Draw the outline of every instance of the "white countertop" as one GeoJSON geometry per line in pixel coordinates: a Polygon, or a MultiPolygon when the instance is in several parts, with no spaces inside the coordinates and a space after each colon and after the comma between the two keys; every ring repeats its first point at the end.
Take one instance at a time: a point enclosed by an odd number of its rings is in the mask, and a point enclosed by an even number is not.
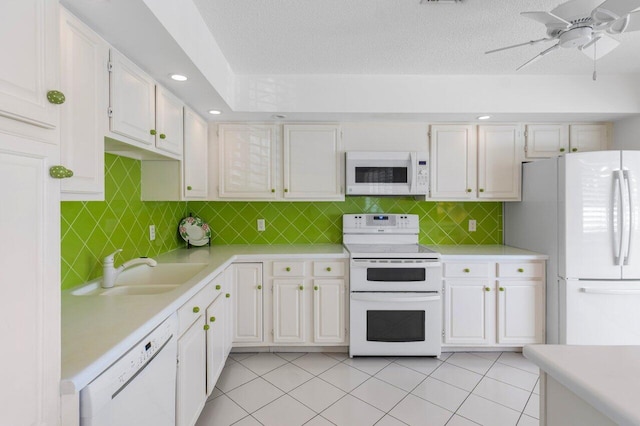
{"type": "Polygon", "coordinates": [[[426,245],[426,247],[440,253],[443,260],[484,260],[488,257],[505,256],[512,260],[545,260],[549,257],[543,254],[513,247],[504,245],[426,245]]]}
{"type": "Polygon", "coordinates": [[[637,398],[640,393],[640,346],[581,346],[559,345],[531,345],[524,347],[523,354],[544,371],[614,422],[621,425],[640,425],[640,405],[637,398]]]}

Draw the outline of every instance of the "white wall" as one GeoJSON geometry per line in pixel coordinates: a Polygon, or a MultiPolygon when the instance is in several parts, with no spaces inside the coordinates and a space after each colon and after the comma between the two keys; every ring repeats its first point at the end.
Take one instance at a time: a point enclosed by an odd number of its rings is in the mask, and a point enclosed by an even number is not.
{"type": "Polygon", "coordinates": [[[640,114],[639,116],[635,116],[614,122],[613,129],[613,144],[611,148],[614,149],[640,150],[640,114]]]}

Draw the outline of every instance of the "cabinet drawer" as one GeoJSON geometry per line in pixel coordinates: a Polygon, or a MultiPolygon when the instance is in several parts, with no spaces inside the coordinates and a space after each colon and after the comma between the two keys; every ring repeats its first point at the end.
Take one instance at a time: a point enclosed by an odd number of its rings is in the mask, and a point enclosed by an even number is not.
{"type": "Polygon", "coordinates": [[[177,310],[179,329],[178,336],[182,335],[191,325],[195,321],[202,315],[204,315],[206,309],[220,292],[215,287],[217,280],[213,280],[187,302],[177,310]]]}
{"type": "Polygon", "coordinates": [[[520,262],[508,263],[500,262],[497,267],[497,275],[502,278],[506,277],[511,278],[525,277],[529,278],[534,277],[542,277],[544,272],[543,262],[520,262]]]}
{"type": "Polygon", "coordinates": [[[451,263],[445,262],[443,265],[443,273],[444,277],[464,278],[465,277],[489,277],[492,263],[484,262],[469,262],[451,263]]]}
{"type": "Polygon", "coordinates": [[[345,270],[345,263],[341,261],[317,261],[313,263],[313,275],[320,277],[340,277],[344,276],[345,270]]]}
{"type": "Polygon", "coordinates": [[[283,262],[273,262],[273,277],[301,277],[305,275],[305,262],[301,261],[283,262]]]}

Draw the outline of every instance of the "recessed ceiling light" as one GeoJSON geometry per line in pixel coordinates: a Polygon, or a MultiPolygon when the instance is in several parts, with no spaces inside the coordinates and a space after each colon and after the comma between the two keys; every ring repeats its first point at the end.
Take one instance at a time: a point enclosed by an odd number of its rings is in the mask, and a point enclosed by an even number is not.
{"type": "Polygon", "coordinates": [[[491,116],[489,115],[481,115],[483,116],[478,116],[477,119],[480,120],[486,120],[491,118],[491,116]]]}
{"type": "Polygon", "coordinates": [[[282,114],[276,114],[272,115],[272,118],[277,119],[285,119],[286,117],[286,115],[282,114]]]}
{"type": "Polygon", "coordinates": [[[209,114],[216,115],[220,115],[221,113],[221,111],[217,110],[208,110],[209,114]]]}
{"type": "Polygon", "coordinates": [[[186,81],[188,78],[186,76],[178,74],[174,74],[170,75],[170,78],[176,81],[186,81]]]}

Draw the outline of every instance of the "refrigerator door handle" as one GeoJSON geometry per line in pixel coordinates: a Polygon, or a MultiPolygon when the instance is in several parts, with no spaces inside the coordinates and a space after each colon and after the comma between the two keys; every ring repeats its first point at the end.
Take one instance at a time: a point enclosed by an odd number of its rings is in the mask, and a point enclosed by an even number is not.
{"type": "Polygon", "coordinates": [[[585,293],[590,294],[613,295],[640,295],[640,289],[616,289],[614,288],[610,289],[594,288],[584,287],[579,290],[585,293]]]}
{"type": "Polygon", "coordinates": [[[626,249],[623,261],[623,265],[628,265],[632,246],[633,218],[633,210],[634,208],[633,201],[634,203],[633,196],[629,174],[630,174],[630,170],[624,170],[623,175],[624,181],[627,191],[626,213],[628,214],[628,220],[626,221],[627,227],[627,234],[626,232],[627,240],[626,249]]]}
{"type": "Polygon", "coordinates": [[[614,180],[614,188],[613,192],[612,209],[617,213],[612,215],[612,224],[615,232],[613,233],[614,247],[615,252],[614,255],[614,264],[618,266],[622,266],[623,258],[622,249],[623,251],[623,231],[625,227],[624,224],[624,203],[623,198],[624,190],[623,175],[622,170],[616,170],[613,172],[614,180]]]}

